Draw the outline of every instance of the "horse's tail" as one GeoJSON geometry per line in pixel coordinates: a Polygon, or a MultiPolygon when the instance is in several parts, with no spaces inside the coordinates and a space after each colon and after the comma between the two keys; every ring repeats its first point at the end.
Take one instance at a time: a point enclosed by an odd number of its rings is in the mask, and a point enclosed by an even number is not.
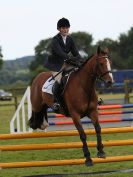
{"type": "Polygon", "coordinates": [[[46,105],[44,105],[41,110],[40,112],[36,112],[32,111],[32,113],[31,117],[28,122],[28,126],[33,129],[36,130],[34,129],[40,128],[44,121],[44,118],[48,124],[47,110],[48,106],[46,105]]]}

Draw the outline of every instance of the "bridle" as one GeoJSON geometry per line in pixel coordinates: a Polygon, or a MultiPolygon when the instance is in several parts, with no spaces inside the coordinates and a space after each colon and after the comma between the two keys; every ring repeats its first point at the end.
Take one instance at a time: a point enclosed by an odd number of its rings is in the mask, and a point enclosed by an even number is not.
{"type": "Polygon", "coordinates": [[[109,56],[103,56],[101,57],[97,56],[96,59],[96,63],[95,72],[94,73],[96,74],[94,74],[96,78],[100,80],[105,82],[103,78],[106,74],[111,73],[113,72],[111,70],[105,71],[107,72],[102,73],[102,69],[99,61],[100,59],[105,58],[109,59],[109,56]],[[98,68],[101,72],[100,76],[98,73],[97,75],[97,72],[98,68]]]}

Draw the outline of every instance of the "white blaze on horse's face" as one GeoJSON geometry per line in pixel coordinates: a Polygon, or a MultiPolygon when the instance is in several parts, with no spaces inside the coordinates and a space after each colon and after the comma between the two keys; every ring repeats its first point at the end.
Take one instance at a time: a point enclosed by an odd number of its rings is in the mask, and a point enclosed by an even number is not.
{"type": "MultiPolygon", "coordinates": [[[[111,70],[111,68],[110,63],[108,58],[106,58],[107,63],[107,67],[108,71],[112,71],[111,70]]],[[[112,82],[114,82],[112,73],[110,72],[109,73],[110,78],[111,76],[112,82]]]]}

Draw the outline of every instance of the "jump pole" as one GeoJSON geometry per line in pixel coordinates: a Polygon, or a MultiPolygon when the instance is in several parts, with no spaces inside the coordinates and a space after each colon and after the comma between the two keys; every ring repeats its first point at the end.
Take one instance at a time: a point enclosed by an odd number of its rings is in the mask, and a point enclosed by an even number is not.
{"type": "Polygon", "coordinates": [[[125,104],[119,105],[121,104],[118,104],[114,105],[104,105],[98,106],[98,110],[108,109],[112,109],[125,108],[133,108],[133,104],[125,104]]]}
{"type": "MultiPolygon", "coordinates": [[[[0,134],[0,140],[12,139],[16,139],[33,138],[37,138],[48,137],[52,137],[69,136],[79,136],[79,134],[77,130],[69,130],[67,131],[58,131],[44,132],[40,132],[26,133],[22,133],[6,134],[0,134]]],[[[133,132],[133,127],[123,127],[121,128],[105,128],[101,129],[101,133],[104,134],[118,133],[122,133],[133,132]]],[[[85,133],[90,135],[96,134],[94,129],[89,129],[91,130],[85,130],[85,133]]]]}
{"type": "MultiPolygon", "coordinates": [[[[133,121],[133,118],[114,118],[110,119],[99,119],[99,123],[107,123],[120,122],[129,121],[133,121]]],[[[50,127],[51,126],[60,125],[74,125],[73,121],[68,121],[66,122],[49,122],[50,127]]],[[[82,124],[88,124],[93,122],[90,120],[84,120],[86,121],[81,121],[82,124]]]]}
{"type": "MultiPolygon", "coordinates": [[[[63,149],[78,148],[82,148],[82,143],[80,142],[68,142],[66,143],[60,143],[44,144],[35,144],[19,145],[4,145],[0,146],[0,151],[14,151],[31,150],[40,150],[57,149],[63,149]]],[[[133,145],[133,139],[129,139],[131,140],[116,140],[104,141],[102,142],[105,147],[108,146],[116,146],[133,145]]],[[[95,142],[87,142],[88,146],[91,147],[96,147],[97,143],[95,142]]]]}
{"type": "MultiPolygon", "coordinates": [[[[39,161],[23,162],[16,162],[4,163],[0,163],[0,169],[11,168],[19,168],[34,167],[38,167],[51,166],[55,166],[72,165],[80,165],[85,163],[85,159],[70,159],[68,160],[57,160],[43,161],[39,161]]],[[[125,156],[120,156],[106,157],[105,159],[99,158],[92,158],[92,159],[94,163],[94,164],[99,163],[106,163],[113,162],[128,161],[132,161],[133,159],[133,155],[129,155],[125,156]]]]}

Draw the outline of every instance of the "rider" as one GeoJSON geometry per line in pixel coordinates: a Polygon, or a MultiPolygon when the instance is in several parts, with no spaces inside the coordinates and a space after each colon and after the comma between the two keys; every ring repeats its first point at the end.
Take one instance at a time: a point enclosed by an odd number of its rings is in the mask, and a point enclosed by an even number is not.
{"type": "MultiPolygon", "coordinates": [[[[60,70],[63,66],[65,60],[69,59],[70,54],[70,52],[72,56],[76,58],[80,58],[80,55],[78,51],[72,38],[69,34],[70,24],[69,20],[65,18],[61,18],[57,23],[57,30],[60,32],[52,38],[51,49],[51,54],[48,59],[48,63],[50,67],[49,69],[53,71],[60,71],[60,70]]],[[[60,84],[57,80],[54,84],[53,91],[53,93],[55,97],[56,101],[53,106],[54,111],[58,111],[60,107],[59,101],[60,85],[60,84]]]]}

